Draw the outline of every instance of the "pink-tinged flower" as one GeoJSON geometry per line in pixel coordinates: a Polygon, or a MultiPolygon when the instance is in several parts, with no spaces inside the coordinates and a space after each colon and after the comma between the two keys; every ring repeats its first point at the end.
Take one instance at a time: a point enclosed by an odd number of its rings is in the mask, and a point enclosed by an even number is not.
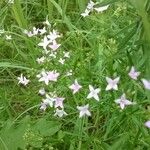
{"type": "Polygon", "coordinates": [[[77,106],[77,108],[79,111],[79,118],[80,118],[84,116],[91,116],[91,114],[89,110],[88,111],[89,107],[89,104],[88,104],[84,106],[77,106]]]}
{"type": "Polygon", "coordinates": [[[118,90],[118,85],[117,85],[120,79],[120,77],[115,78],[114,80],[110,78],[106,77],[106,80],[108,84],[106,88],[106,91],[111,90],[111,89],[118,90]]]}
{"type": "Polygon", "coordinates": [[[46,58],[43,56],[41,58],[37,58],[36,60],[38,63],[39,64],[45,63],[44,62],[46,58]]]}
{"type": "Polygon", "coordinates": [[[40,35],[42,35],[46,33],[47,32],[45,27],[42,28],[44,29],[39,29],[40,35]]]}
{"type": "Polygon", "coordinates": [[[68,115],[63,109],[58,109],[58,107],[55,111],[54,117],[55,116],[57,116],[61,118],[62,117],[68,115]]]}
{"type": "Polygon", "coordinates": [[[47,35],[48,39],[49,39],[53,42],[54,41],[58,38],[61,37],[57,31],[55,30],[53,30],[53,31],[48,34],[50,35],[47,35]]]}
{"type": "Polygon", "coordinates": [[[115,100],[116,103],[120,105],[121,109],[124,109],[125,107],[126,106],[136,104],[126,99],[126,96],[127,95],[123,94],[120,99],[115,100]]]}
{"type": "Polygon", "coordinates": [[[56,51],[61,45],[62,44],[58,44],[55,40],[52,42],[53,43],[48,46],[54,51],[56,51]]]}
{"type": "Polygon", "coordinates": [[[89,85],[89,88],[90,92],[87,97],[88,99],[93,98],[97,100],[98,102],[99,100],[99,96],[98,95],[100,91],[100,88],[94,89],[92,85],[89,85]]]}
{"type": "Polygon", "coordinates": [[[105,5],[107,6],[97,7],[99,8],[93,8],[99,13],[100,13],[108,9],[109,5],[105,5]]]}
{"type": "Polygon", "coordinates": [[[47,50],[47,46],[49,45],[50,41],[50,39],[49,41],[45,35],[44,38],[38,45],[39,46],[43,47],[44,50],[47,50]]]}
{"type": "Polygon", "coordinates": [[[60,74],[56,72],[58,71],[55,70],[53,71],[51,71],[47,72],[47,76],[49,81],[53,81],[56,82],[58,77],[59,77],[60,74]]]}
{"type": "Polygon", "coordinates": [[[65,63],[65,59],[60,58],[58,61],[59,63],[64,64],[65,63]]]}
{"type": "Polygon", "coordinates": [[[85,12],[81,13],[81,16],[85,17],[89,16],[90,11],[87,9],[86,8],[85,12]]]}
{"type": "Polygon", "coordinates": [[[132,66],[130,72],[128,74],[132,79],[137,80],[137,79],[140,74],[141,73],[136,71],[134,66],[132,66]]]}
{"type": "Polygon", "coordinates": [[[45,96],[46,92],[44,88],[42,88],[39,90],[39,94],[43,96],[44,94],[45,96]]]}
{"type": "Polygon", "coordinates": [[[64,58],[70,58],[70,53],[68,52],[63,52],[64,54],[64,58]]]}
{"type": "Polygon", "coordinates": [[[150,128],[150,120],[146,122],[145,121],[145,126],[149,128],[150,128]]]}
{"type": "Polygon", "coordinates": [[[144,85],[145,89],[146,89],[150,90],[150,81],[146,80],[147,79],[142,79],[142,81],[144,85]]]}
{"type": "Polygon", "coordinates": [[[29,80],[24,76],[23,75],[22,73],[21,76],[17,78],[19,80],[18,84],[23,84],[25,86],[31,81],[29,80]]]}
{"type": "Polygon", "coordinates": [[[78,80],[77,82],[77,78],[74,83],[70,86],[69,87],[72,91],[73,89],[73,94],[77,93],[82,87],[83,86],[79,85],[78,80]]]}
{"type": "Polygon", "coordinates": [[[57,97],[55,100],[55,108],[59,107],[61,108],[65,107],[63,105],[63,100],[64,102],[65,98],[57,97]]]}

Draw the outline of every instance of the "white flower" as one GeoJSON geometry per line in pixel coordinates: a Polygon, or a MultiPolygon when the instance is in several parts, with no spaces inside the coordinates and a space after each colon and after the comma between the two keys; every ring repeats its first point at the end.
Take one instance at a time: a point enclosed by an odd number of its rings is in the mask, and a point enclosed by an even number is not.
{"type": "Polygon", "coordinates": [[[33,27],[33,35],[37,35],[39,31],[39,29],[35,27],[33,27]]]}
{"type": "Polygon", "coordinates": [[[125,94],[123,94],[120,99],[115,100],[116,103],[120,105],[121,109],[124,109],[125,107],[126,106],[136,104],[132,102],[128,100],[127,101],[125,94]]]}
{"type": "Polygon", "coordinates": [[[97,3],[95,3],[91,0],[90,1],[87,6],[87,9],[91,11],[92,11],[94,7],[96,4],[97,3]]]}
{"type": "Polygon", "coordinates": [[[67,115],[67,113],[62,109],[58,109],[58,107],[55,111],[54,117],[55,116],[62,117],[67,115]]]}
{"type": "Polygon", "coordinates": [[[48,106],[44,103],[41,103],[40,107],[40,111],[41,110],[45,111],[47,107],[48,106]]]}
{"type": "Polygon", "coordinates": [[[107,6],[97,7],[99,8],[94,8],[98,13],[102,12],[108,9],[109,5],[105,5],[107,6]]]}
{"type": "Polygon", "coordinates": [[[80,118],[87,115],[87,116],[91,116],[91,114],[89,110],[88,111],[89,107],[89,104],[88,104],[84,106],[77,106],[77,108],[79,111],[80,112],[79,117],[80,118]]]}
{"type": "Polygon", "coordinates": [[[43,96],[44,94],[45,96],[46,92],[44,88],[42,88],[39,90],[39,94],[43,96]]]}
{"type": "Polygon", "coordinates": [[[65,99],[66,98],[57,97],[55,100],[55,108],[59,107],[63,108],[64,106],[63,107],[63,102],[65,99]]]}
{"type": "Polygon", "coordinates": [[[13,4],[14,2],[14,0],[8,0],[9,5],[10,4],[13,4]]]}
{"type": "Polygon", "coordinates": [[[5,32],[4,29],[1,29],[0,31],[0,35],[4,33],[5,32]]]}
{"type": "Polygon", "coordinates": [[[146,89],[150,90],[150,81],[146,80],[147,79],[142,79],[142,81],[144,85],[145,89],[146,89]]]}
{"type": "Polygon", "coordinates": [[[18,84],[22,84],[26,86],[29,82],[28,78],[27,80],[25,76],[24,77],[22,73],[21,76],[17,78],[19,80],[18,84]]]}
{"type": "Polygon", "coordinates": [[[64,64],[65,63],[65,59],[60,58],[58,61],[59,63],[64,64]]]}
{"type": "Polygon", "coordinates": [[[43,29],[39,29],[40,35],[42,35],[47,32],[44,26],[43,29]]]}
{"type": "Polygon", "coordinates": [[[6,35],[6,40],[11,40],[12,39],[11,35],[6,35]]]}
{"type": "Polygon", "coordinates": [[[64,58],[70,58],[70,53],[68,52],[63,52],[64,54],[64,58]]]}
{"type": "Polygon", "coordinates": [[[38,63],[39,64],[45,63],[44,62],[46,58],[43,56],[41,58],[37,58],[36,60],[38,63]]]}
{"type": "Polygon", "coordinates": [[[48,37],[44,36],[44,39],[37,45],[43,47],[44,50],[47,50],[47,47],[51,41],[46,38],[48,37]]]}
{"type": "Polygon", "coordinates": [[[99,100],[99,96],[98,95],[100,91],[100,88],[94,89],[92,85],[89,85],[89,88],[90,92],[87,97],[88,99],[93,98],[97,100],[98,102],[99,100]]]}
{"type": "Polygon", "coordinates": [[[47,15],[46,20],[44,23],[45,24],[50,27],[51,27],[51,25],[49,21],[48,22],[48,17],[47,15]]]}
{"type": "Polygon", "coordinates": [[[107,80],[108,84],[106,88],[106,91],[111,90],[111,89],[118,90],[118,85],[117,85],[120,79],[120,77],[115,78],[114,80],[110,78],[106,77],[106,82],[107,80]]]}
{"type": "Polygon", "coordinates": [[[134,66],[132,66],[130,72],[128,74],[132,79],[137,80],[137,79],[140,74],[141,73],[136,71],[134,66]]]}
{"type": "Polygon", "coordinates": [[[89,16],[90,11],[87,9],[86,8],[85,12],[81,13],[81,17],[82,16],[84,17],[89,16]]]}
{"type": "Polygon", "coordinates": [[[54,51],[55,51],[59,48],[61,44],[58,44],[55,40],[52,42],[53,43],[49,45],[50,48],[54,51]]]}
{"type": "Polygon", "coordinates": [[[72,76],[73,72],[72,70],[69,70],[66,74],[65,76],[72,76]]]}
{"type": "Polygon", "coordinates": [[[46,97],[47,98],[43,99],[43,103],[48,106],[53,107],[55,99],[56,98],[51,97],[47,94],[46,93],[46,97]]]}
{"type": "Polygon", "coordinates": [[[73,94],[77,93],[82,87],[83,86],[79,85],[78,81],[77,80],[76,78],[74,82],[71,86],[68,87],[72,90],[73,90],[73,94]]]}
{"type": "Polygon", "coordinates": [[[149,128],[150,128],[150,120],[146,122],[145,121],[145,126],[149,128]]]}
{"type": "Polygon", "coordinates": [[[53,30],[53,31],[48,34],[50,35],[47,35],[47,38],[52,41],[50,42],[53,42],[54,41],[61,36],[59,34],[56,30],[53,30]]]}

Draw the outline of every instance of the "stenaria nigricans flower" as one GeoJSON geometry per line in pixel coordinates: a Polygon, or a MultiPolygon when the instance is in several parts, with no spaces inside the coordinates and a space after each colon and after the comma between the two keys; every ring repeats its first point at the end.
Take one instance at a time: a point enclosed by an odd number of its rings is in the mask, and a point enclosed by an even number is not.
{"type": "Polygon", "coordinates": [[[67,115],[67,113],[62,109],[58,109],[58,107],[55,111],[54,117],[55,116],[57,116],[61,118],[62,117],[67,115]]]}
{"type": "Polygon", "coordinates": [[[95,88],[91,85],[89,85],[89,88],[90,92],[87,97],[88,99],[93,98],[98,101],[99,101],[99,96],[98,95],[100,91],[100,88],[94,89],[95,88]]]}
{"type": "Polygon", "coordinates": [[[132,66],[130,72],[128,74],[132,79],[137,80],[137,79],[140,74],[141,73],[136,71],[134,66],[132,66]]]}
{"type": "Polygon", "coordinates": [[[19,80],[18,84],[22,84],[26,86],[30,81],[27,79],[26,79],[25,75],[24,77],[22,73],[21,76],[17,78],[19,80]]]}
{"type": "Polygon", "coordinates": [[[150,128],[150,120],[146,122],[145,121],[145,126],[149,128],[150,128]]]}
{"type": "Polygon", "coordinates": [[[95,8],[94,9],[99,13],[100,13],[108,9],[109,5],[104,6],[95,8]]]}
{"type": "Polygon", "coordinates": [[[55,108],[59,107],[61,108],[65,107],[63,105],[63,102],[65,98],[57,97],[55,100],[55,108]]]}
{"type": "Polygon", "coordinates": [[[150,81],[145,79],[142,79],[142,81],[144,85],[145,89],[146,89],[150,90],[150,81]]]}
{"type": "Polygon", "coordinates": [[[134,103],[126,99],[126,98],[125,94],[123,94],[120,99],[115,100],[116,103],[120,105],[121,109],[124,109],[125,107],[126,106],[131,105],[135,104],[134,103]]]}
{"type": "Polygon", "coordinates": [[[69,87],[72,91],[73,89],[73,94],[77,93],[82,87],[83,86],[79,85],[78,80],[77,82],[77,78],[74,83],[70,86],[69,87]]]}
{"type": "Polygon", "coordinates": [[[77,106],[77,110],[78,108],[80,115],[79,113],[79,118],[83,117],[84,116],[91,116],[91,114],[89,110],[88,111],[89,107],[89,104],[88,104],[84,106],[77,106]]]}
{"type": "Polygon", "coordinates": [[[118,90],[118,85],[117,85],[120,79],[120,77],[118,77],[114,79],[113,79],[106,77],[106,80],[108,84],[106,88],[106,91],[111,90],[111,89],[118,90]]]}

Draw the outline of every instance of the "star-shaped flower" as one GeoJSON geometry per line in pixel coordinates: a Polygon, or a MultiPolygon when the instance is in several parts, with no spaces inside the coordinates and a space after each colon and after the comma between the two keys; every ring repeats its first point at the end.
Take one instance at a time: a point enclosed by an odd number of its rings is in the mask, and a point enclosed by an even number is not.
{"type": "Polygon", "coordinates": [[[142,81],[144,85],[145,89],[146,89],[150,90],[150,81],[145,79],[142,79],[142,81]]]}
{"type": "Polygon", "coordinates": [[[126,95],[124,94],[123,94],[120,99],[115,100],[116,103],[120,105],[121,109],[124,109],[125,107],[126,106],[131,105],[135,104],[134,103],[126,99],[126,95]]]}
{"type": "Polygon", "coordinates": [[[112,79],[108,77],[106,77],[106,80],[108,84],[106,88],[106,91],[111,90],[111,89],[118,90],[118,85],[117,85],[120,79],[120,77],[114,78],[116,79],[112,79]]]}
{"type": "Polygon", "coordinates": [[[88,111],[89,107],[89,104],[88,104],[84,106],[77,106],[77,108],[79,111],[79,118],[80,118],[84,116],[91,116],[91,114],[89,110],[88,111]]]}
{"type": "Polygon", "coordinates": [[[63,52],[64,54],[64,58],[70,58],[70,53],[68,52],[63,52]]]}
{"type": "Polygon", "coordinates": [[[146,122],[145,121],[145,126],[149,128],[150,128],[150,120],[146,122]]]}
{"type": "Polygon", "coordinates": [[[56,30],[52,30],[54,31],[50,32],[48,36],[47,35],[48,39],[49,39],[53,42],[54,41],[58,38],[61,37],[57,31],[56,30]]]}
{"type": "Polygon", "coordinates": [[[56,98],[51,97],[47,94],[46,93],[46,97],[47,98],[43,99],[43,103],[48,106],[53,107],[55,99],[56,98]]]}
{"type": "Polygon", "coordinates": [[[65,63],[65,59],[60,58],[60,59],[57,61],[63,65],[65,63]]]}
{"type": "Polygon", "coordinates": [[[141,73],[136,71],[134,66],[132,66],[130,72],[128,74],[132,79],[137,80],[137,79],[140,74],[141,73]]]}
{"type": "Polygon", "coordinates": [[[89,85],[89,88],[90,92],[87,97],[88,99],[93,98],[97,100],[98,102],[99,100],[99,96],[98,95],[100,91],[100,88],[94,89],[92,85],[89,85]]]}
{"type": "Polygon", "coordinates": [[[6,35],[6,40],[12,40],[12,36],[10,35],[6,35]]]}
{"type": "Polygon", "coordinates": [[[62,117],[68,115],[63,109],[58,109],[58,107],[55,111],[54,117],[55,116],[57,116],[61,118],[62,117]]]}
{"type": "Polygon", "coordinates": [[[41,58],[37,58],[36,60],[38,63],[39,64],[45,63],[44,62],[46,58],[43,56],[41,58]]]}
{"type": "Polygon", "coordinates": [[[63,102],[65,98],[57,97],[55,100],[55,108],[59,107],[61,108],[65,107],[63,105],[63,102]]]}
{"type": "Polygon", "coordinates": [[[52,42],[53,43],[48,46],[54,51],[56,51],[61,45],[62,44],[58,44],[55,40],[52,42]]]}
{"type": "Polygon", "coordinates": [[[42,28],[44,29],[39,29],[40,35],[42,35],[46,33],[47,32],[45,27],[42,28]]]}
{"type": "Polygon", "coordinates": [[[59,77],[60,74],[55,70],[47,72],[47,76],[49,81],[53,81],[56,82],[58,77],[59,77]]]}
{"type": "Polygon", "coordinates": [[[29,80],[24,76],[23,75],[22,73],[21,76],[17,78],[19,80],[18,84],[23,84],[25,86],[31,81],[29,80]]]}
{"type": "Polygon", "coordinates": [[[86,8],[85,12],[81,13],[81,17],[82,16],[84,17],[89,16],[90,11],[87,9],[86,8]]]}
{"type": "Polygon", "coordinates": [[[77,93],[82,87],[78,82],[76,78],[75,81],[71,86],[68,87],[72,90],[73,90],[73,94],[77,93]]]}
{"type": "Polygon", "coordinates": [[[40,78],[39,81],[40,82],[44,81],[47,86],[49,82],[49,79],[46,71],[44,70],[43,69],[41,73],[36,76],[39,78],[40,78]]]}
{"type": "Polygon", "coordinates": [[[49,45],[50,41],[50,39],[49,41],[45,35],[44,38],[38,45],[39,46],[43,47],[44,50],[47,50],[47,46],[49,45]]]}

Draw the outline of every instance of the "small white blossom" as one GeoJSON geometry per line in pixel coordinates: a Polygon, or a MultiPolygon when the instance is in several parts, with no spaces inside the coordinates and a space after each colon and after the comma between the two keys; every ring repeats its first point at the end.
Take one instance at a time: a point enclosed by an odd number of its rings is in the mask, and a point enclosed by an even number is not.
{"type": "Polygon", "coordinates": [[[12,40],[12,39],[11,35],[6,35],[6,40],[12,40]]]}
{"type": "Polygon", "coordinates": [[[120,79],[120,77],[118,77],[114,79],[113,79],[106,77],[106,80],[108,84],[106,88],[106,91],[111,90],[111,89],[118,90],[118,85],[117,85],[120,79]]]}
{"type": "Polygon", "coordinates": [[[73,89],[73,94],[77,93],[82,87],[83,86],[79,85],[78,80],[77,82],[77,78],[74,83],[70,86],[69,87],[72,91],[73,89]]]}
{"type": "Polygon", "coordinates": [[[124,109],[125,107],[126,106],[136,104],[132,102],[128,100],[127,101],[125,94],[123,94],[120,99],[115,100],[116,103],[120,105],[121,109],[124,109]]]}
{"type": "Polygon", "coordinates": [[[150,90],[150,81],[145,79],[142,79],[142,81],[144,85],[145,89],[146,89],[150,90]]]}
{"type": "Polygon", "coordinates": [[[62,109],[58,109],[58,107],[55,111],[54,117],[55,116],[57,116],[61,118],[62,117],[67,115],[67,113],[62,109]]]}
{"type": "Polygon", "coordinates": [[[132,79],[137,80],[137,79],[140,74],[141,73],[136,71],[134,66],[132,66],[130,72],[128,74],[132,79]]]}
{"type": "Polygon", "coordinates": [[[77,106],[77,108],[79,111],[80,112],[79,117],[80,118],[87,115],[87,116],[91,116],[91,114],[89,110],[88,111],[89,107],[89,104],[88,104],[84,106],[77,106]]]}
{"type": "Polygon", "coordinates": [[[81,16],[85,17],[89,16],[90,11],[87,9],[86,8],[85,12],[81,13],[81,16]]]}
{"type": "Polygon", "coordinates": [[[23,84],[25,87],[29,82],[29,81],[25,76],[24,77],[22,73],[21,76],[17,78],[19,80],[18,84],[23,84]]]}
{"type": "Polygon", "coordinates": [[[44,36],[44,39],[37,45],[43,47],[44,50],[47,50],[47,47],[51,41],[46,38],[48,37],[44,36]]]}
{"type": "Polygon", "coordinates": [[[42,88],[39,90],[39,94],[43,96],[44,94],[45,96],[46,92],[44,88],[42,88]]]}
{"type": "Polygon", "coordinates": [[[100,91],[100,88],[94,89],[92,85],[89,85],[89,88],[90,92],[87,97],[88,99],[93,98],[97,100],[98,102],[99,100],[99,96],[98,95],[100,91]]]}
{"type": "Polygon", "coordinates": [[[41,58],[37,58],[36,60],[38,63],[39,64],[45,63],[44,62],[46,58],[43,56],[41,58]]]}
{"type": "Polygon", "coordinates": [[[65,63],[65,59],[60,58],[58,61],[59,63],[64,64],[65,63]]]}
{"type": "Polygon", "coordinates": [[[39,29],[40,35],[42,35],[46,33],[47,32],[45,27],[42,28],[44,29],[39,29]]]}

